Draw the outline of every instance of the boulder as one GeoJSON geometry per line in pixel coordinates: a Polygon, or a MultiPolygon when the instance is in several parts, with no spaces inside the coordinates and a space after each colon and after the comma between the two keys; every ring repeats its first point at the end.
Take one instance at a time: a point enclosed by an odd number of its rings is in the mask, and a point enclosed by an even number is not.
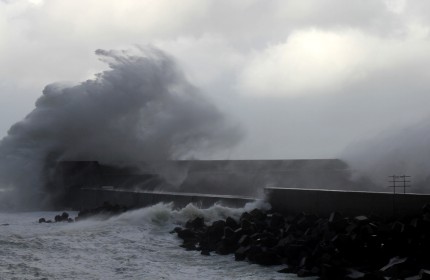
{"type": "Polygon", "coordinates": [[[204,222],[204,218],[200,217],[197,217],[194,219],[186,222],[185,227],[189,229],[193,229],[196,230],[201,229],[205,226],[204,222]]]}

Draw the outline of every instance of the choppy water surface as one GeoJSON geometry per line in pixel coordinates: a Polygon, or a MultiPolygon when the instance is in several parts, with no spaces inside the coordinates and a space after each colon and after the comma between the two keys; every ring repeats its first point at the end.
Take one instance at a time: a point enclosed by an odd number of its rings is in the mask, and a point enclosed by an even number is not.
{"type": "MultiPolygon", "coordinates": [[[[216,255],[204,256],[195,251],[186,251],[179,247],[180,241],[175,234],[168,233],[175,227],[190,218],[202,215],[208,221],[229,216],[238,217],[243,209],[235,209],[218,206],[203,210],[190,205],[179,211],[174,211],[169,204],[161,204],[134,211],[103,221],[92,220],[70,223],[39,224],[37,220],[41,217],[53,219],[57,212],[0,213],[0,224],[10,224],[0,226],[0,279],[203,279],[296,279],[296,276],[282,274],[275,272],[282,267],[264,267],[243,262],[236,262],[233,255],[223,256],[216,255]]],[[[72,217],[77,215],[72,212],[72,217]]]]}

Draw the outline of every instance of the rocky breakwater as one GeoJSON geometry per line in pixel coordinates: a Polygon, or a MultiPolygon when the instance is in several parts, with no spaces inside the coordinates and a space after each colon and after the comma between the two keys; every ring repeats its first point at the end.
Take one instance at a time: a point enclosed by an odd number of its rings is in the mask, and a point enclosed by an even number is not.
{"type": "Polygon", "coordinates": [[[183,228],[178,227],[173,230],[183,242],[181,246],[188,250],[200,251],[202,255],[209,255],[214,252],[221,255],[234,254],[235,260],[267,265],[287,265],[280,272],[296,274],[301,277],[310,276],[317,276],[321,279],[327,280],[348,279],[405,279],[409,280],[430,279],[430,219],[430,205],[425,205],[421,215],[385,220],[378,217],[359,216],[347,217],[335,212],[328,217],[323,218],[313,214],[301,214],[293,216],[284,216],[278,213],[266,212],[256,209],[250,212],[244,212],[238,221],[232,218],[217,221],[207,225],[202,217],[198,217],[187,222],[183,228]]]}
{"type": "MultiPolygon", "coordinates": [[[[127,207],[116,204],[112,204],[108,202],[104,202],[102,206],[96,208],[90,209],[86,209],[79,211],[77,216],[73,219],[70,217],[69,213],[65,212],[61,214],[54,217],[54,222],[72,222],[81,220],[89,218],[106,219],[113,216],[118,215],[127,211],[129,211],[127,207]]],[[[40,218],[38,223],[52,223],[53,221],[49,219],[40,218]]]]}

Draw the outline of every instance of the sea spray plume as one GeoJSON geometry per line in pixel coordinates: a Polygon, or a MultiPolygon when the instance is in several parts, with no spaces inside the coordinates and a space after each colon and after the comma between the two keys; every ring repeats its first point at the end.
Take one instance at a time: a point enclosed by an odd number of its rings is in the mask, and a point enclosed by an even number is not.
{"type": "MultiPolygon", "coordinates": [[[[95,160],[104,163],[181,159],[207,155],[221,149],[230,148],[238,142],[241,137],[241,130],[235,125],[231,125],[218,109],[205,98],[186,79],[173,60],[162,51],[152,48],[137,48],[129,51],[113,51],[97,50],[96,54],[109,65],[109,69],[99,74],[95,78],[73,86],[54,84],[46,86],[41,97],[37,100],[35,109],[22,121],[12,126],[7,135],[0,143],[0,174],[1,186],[12,186],[19,194],[20,201],[36,201],[36,194],[46,195],[44,187],[44,166],[46,161],[73,160],[95,160]]],[[[54,193],[62,190],[55,189],[54,193]]]]}
{"type": "Polygon", "coordinates": [[[358,178],[368,177],[378,186],[377,191],[392,191],[387,188],[388,175],[411,175],[413,180],[412,188],[407,191],[416,192],[429,192],[430,174],[430,126],[428,126],[429,120],[426,120],[406,127],[387,130],[372,138],[350,145],[343,153],[342,158],[350,165],[351,169],[355,172],[354,176],[358,178]]]}

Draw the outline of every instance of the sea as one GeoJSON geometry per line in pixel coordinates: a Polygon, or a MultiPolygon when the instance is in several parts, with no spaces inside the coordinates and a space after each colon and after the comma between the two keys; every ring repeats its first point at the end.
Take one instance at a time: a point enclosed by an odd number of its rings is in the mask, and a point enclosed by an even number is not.
{"type": "MultiPolygon", "coordinates": [[[[191,204],[181,209],[174,209],[172,203],[161,203],[152,206],[132,211],[107,219],[95,218],[72,223],[38,223],[39,218],[52,219],[63,211],[51,212],[16,212],[0,213],[0,279],[169,279],[298,279],[294,274],[277,273],[286,266],[271,266],[267,267],[234,260],[234,255],[221,256],[214,253],[209,256],[203,256],[197,251],[187,251],[180,247],[181,241],[175,234],[170,233],[175,227],[183,225],[188,220],[199,216],[204,218],[207,223],[230,216],[237,219],[243,211],[254,206],[249,204],[243,208],[231,208],[216,204],[209,208],[203,209],[191,204]]],[[[78,212],[68,212],[71,217],[76,217],[78,212]]]]}

